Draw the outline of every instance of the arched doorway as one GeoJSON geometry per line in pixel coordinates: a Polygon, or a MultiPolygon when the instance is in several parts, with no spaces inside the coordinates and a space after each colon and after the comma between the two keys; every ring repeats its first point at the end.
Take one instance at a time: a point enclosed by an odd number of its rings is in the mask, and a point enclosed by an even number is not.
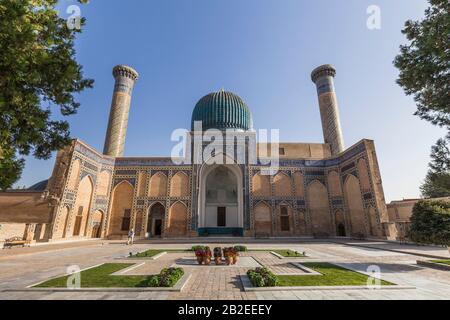
{"type": "Polygon", "coordinates": [[[244,223],[243,212],[243,179],[241,169],[236,165],[206,165],[202,168],[199,198],[199,235],[212,234],[224,234],[243,235],[243,227],[244,223]]]}
{"type": "Polygon", "coordinates": [[[90,176],[85,176],[81,181],[78,187],[78,191],[75,206],[75,218],[73,232],[73,236],[85,236],[88,228],[88,223],[93,193],[93,187],[94,185],[90,176]]]}
{"type": "Polygon", "coordinates": [[[346,237],[347,231],[346,233],[345,223],[345,219],[344,214],[342,210],[338,210],[335,215],[336,234],[339,237],[346,237]]]}
{"type": "Polygon", "coordinates": [[[94,213],[94,214],[92,222],[93,227],[92,229],[91,238],[101,238],[102,228],[103,217],[103,213],[99,210],[94,213]]]}
{"type": "Polygon", "coordinates": [[[344,224],[340,223],[339,223],[337,227],[337,235],[340,237],[346,237],[346,230],[344,224]]]}
{"type": "Polygon", "coordinates": [[[165,212],[165,208],[162,204],[158,202],[151,207],[150,210],[148,217],[147,228],[147,234],[151,237],[161,237],[163,233],[164,220],[165,212]]]}

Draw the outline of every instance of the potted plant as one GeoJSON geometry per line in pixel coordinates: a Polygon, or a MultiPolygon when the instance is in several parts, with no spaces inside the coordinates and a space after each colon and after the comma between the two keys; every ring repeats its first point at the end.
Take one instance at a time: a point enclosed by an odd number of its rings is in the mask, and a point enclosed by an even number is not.
{"type": "Polygon", "coordinates": [[[223,249],[225,258],[227,263],[227,265],[235,265],[238,261],[238,252],[235,248],[231,247],[229,248],[225,248],[223,249]]]}
{"type": "Polygon", "coordinates": [[[204,258],[203,259],[204,255],[204,250],[202,249],[197,249],[195,252],[195,253],[197,260],[198,264],[201,265],[202,265],[204,258]]]}
{"type": "Polygon", "coordinates": [[[233,263],[232,248],[225,248],[224,247],[223,252],[227,265],[231,265],[233,263]]]}
{"type": "Polygon", "coordinates": [[[221,264],[222,256],[222,249],[220,247],[216,247],[215,249],[214,247],[214,260],[216,265],[220,265],[221,264]]]}
{"type": "Polygon", "coordinates": [[[204,252],[203,257],[203,263],[206,265],[210,265],[211,263],[212,254],[210,248],[208,247],[206,247],[203,252],[204,252]]]}
{"type": "Polygon", "coordinates": [[[233,260],[232,264],[235,265],[236,265],[239,259],[239,251],[234,248],[232,250],[233,255],[232,253],[232,256],[233,260]]]}

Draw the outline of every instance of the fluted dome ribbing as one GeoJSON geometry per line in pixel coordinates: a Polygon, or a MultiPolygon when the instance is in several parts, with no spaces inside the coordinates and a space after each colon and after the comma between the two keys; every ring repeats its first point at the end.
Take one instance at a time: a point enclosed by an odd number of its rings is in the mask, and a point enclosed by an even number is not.
{"type": "Polygon", "coordinates": [[[230,92],[222,91],[208,94],[199,101],[195,107],[192,118],[192,130],[194,130],[194,121],[202,121],[203,130],[214,129],[224,130],[229,129],[236,129],[246,131],[252,129],[252,118],[250,110],[243,100],[238,96],[230,92]]]}

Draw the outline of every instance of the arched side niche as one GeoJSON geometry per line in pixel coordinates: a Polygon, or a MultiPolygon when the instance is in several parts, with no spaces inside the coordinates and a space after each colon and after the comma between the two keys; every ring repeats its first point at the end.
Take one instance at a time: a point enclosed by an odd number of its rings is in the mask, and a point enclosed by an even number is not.
{"type": "Polygon", "coordinates": [[[175,198],[185,197],[189,196],[189,177],[183,172],[178,172],[173,176],[171,180],[170,193],[170,197],[175,198]]]}
{"type": "Polygon", "coordinates": [[[258,237],[268,237],[272,236],[272,212],[271,207],[264,202],[259,202],[253,209],[254,226],[255,236],[258,237]]]}
{"type": "Polygon", "coordinates": [[[259,197],[270,197],[271,195],[271,190],[270,179],[268,175],[263,175],[260,173],[257,174],[252,177],[252,192],[254,196],[259,197]]]}
{"type": "Polygon", "coordinates": [[[359,234],[363,235],[367,235],[365,224],[365,215],[361,192],[359,183],[358,179],[354,176],[350,174],[346,178],[344,185],[344,191],[348,209],[351,227],[352,233],[354,235],[359,234]]]}
{"type": "Polygon", "coordinates": [[[113,191],[112,198],[112,202],[109,225],[109,235],[127,235],[129,231],[130,227],[131,217],[131,212],[133,203],[134,191],[134,187],[127,181],[123,181],[115,187],[113,191]]]}
{"type": "Polygon", "coordinates": [[[167,179],[166,175],[160,172],[152,176],[150,182],[149,196],[152,197],[157,198],[161,198],[166,197],[167,193],[167,179]]]}
{"type": "Polygon", "coordinates": [[[331,235],[333,234],[331,226],[331,217],[329,205],[328,193],[326,187],[319,181],[315,180],[308,185],[307,191],[308,205],[311,218],[312,228],[313,234],[318,236],[323,235],[331,235]]]}
{"type": "Polygon", "coordinates": [[[165,234],[166,237],[187,237],[187,225],[188,217],[187,208],[185,204],[181,202],[177,202],[171,206],[169,210],[169,214],[166,233],[165,234]]]}
{"type": "Polygon", "coordinates": [[[280,197],[287,197],[292,196],[291,178],[286,174],[284,173],[279,173],[273,178],[274,190],[275,196],[280,197]]]}

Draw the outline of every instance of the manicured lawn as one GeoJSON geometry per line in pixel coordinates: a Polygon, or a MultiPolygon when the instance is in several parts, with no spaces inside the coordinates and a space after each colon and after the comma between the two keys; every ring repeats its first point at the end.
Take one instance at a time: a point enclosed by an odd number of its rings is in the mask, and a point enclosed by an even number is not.
{"type": "MultiPolygon", "coordinates": [[[[81,288],[122,288],[145,287],[150,276],[113,276],[112,274],[129,267],[134,264],[109,263],[81,272],[81,288]]],[[[41,284],[35,287],[42,288],[66,288],[68,276],[64,276],[59,278],[53,279],[41,284]]]]}
{"type": "Polygon", "coordinates": [[[434,260],[431,262],[443,264],[450,265],[450,260],[434,260]]]}
{"type": "MultiPolygon", "coordinates": [[[[119,271],[134,265],[135,264],[109,263],[94,268],[83,271],[80,273],[81,288],[137,288],[160,287],[172,287],[181,279],[184,274],[184,270],[180,268],[173,268],[163,269],[159,275],[127,276],[111,275],[119,271]]],[[[34,287],[41,288],[67,288],[67,281],[69,276],[64,276],[62,277],[50,280],[34,287]]]]}
{"type": "MultiPolygon", "coordinates": [[[[281,286],[363,286],[367,285],[368,276],[327,263],[303,263],[301,264],[322,274],[322,276],[318,275],[302,276],[277,275],[281,286]]],[[[386,281],[382,280],[380,285],[395,285],[386,281]]]]}
{"type": "Polygon", "coordinates": [[[139,253],[138,253],[132,256],[131,258],[150,258],[155,256],[161,253],[166,252],[191,252],[191,250],[187,249],[188,250],[178,249],[151,249],[143,252],[139,253]]]}
{"type": "Polygon", "coordinates": [[[249,249],[248,252],[274,252],[284,257],[292,257],[290,258],[297,257],[307,257],[300,252],[297,252],[297,255],[294,251],[287,249],[249,249]]]}
{"type": "Polygon", "coordinates": [[[297,252],[290,250],[270,250],[284,257],[290,258],[305,257],[306,257],[303,253],[297,252]]]}

